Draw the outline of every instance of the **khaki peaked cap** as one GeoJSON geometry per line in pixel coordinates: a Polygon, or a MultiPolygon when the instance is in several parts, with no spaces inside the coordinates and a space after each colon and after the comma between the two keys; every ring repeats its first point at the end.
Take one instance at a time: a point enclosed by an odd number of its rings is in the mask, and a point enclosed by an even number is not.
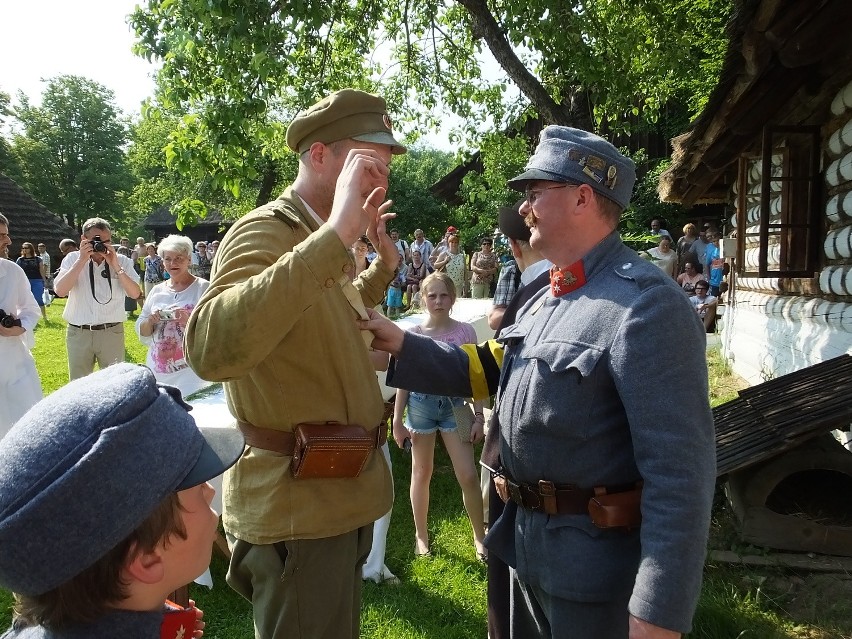
{"type": "Polygon", "coordinates": [[[326,144],[345,139],[349,139],[389,145],[393,154],[404,154],[407,148],[392,136],[392,121],[387,112],[386,103],[383,98],[362,91],[351,89],[343,89],[324,98],[309,108],[298,113],[287,129],[286,142],[290,149],[301,154],[308,150],[316,141],[326,144]]]}

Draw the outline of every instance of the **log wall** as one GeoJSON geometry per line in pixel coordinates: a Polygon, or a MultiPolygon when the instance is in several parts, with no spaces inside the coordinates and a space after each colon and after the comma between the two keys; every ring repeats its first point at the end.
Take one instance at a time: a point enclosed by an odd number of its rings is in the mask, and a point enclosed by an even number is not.
{"type": "MultiPolygon", "coordinates": [[[[777,278],[740,277],[736,280],[734,305],[727,310],[722,322],[722,345],[736,372],[754,384],[798,370],[844,353],[852,353],[852,81],[838,91],[831,105],[831,111],[823,125],[823,156],[825,233],[821,269],[816,275],[818,286],[811,295],[783,294],[785,284],[777,278]]],[[[745,215],[748,232],[757,232],[759,216],[761,165],[760,157],[747,162],[745,205],[741,212],[735,208],[729,224],[736,229],[738,215],[745,215]]],[[[743,237],[746,267],[757,269],[758,237],[743,237]]],[[[771,220],[779,220],[781,185],[774,181],[771,185],[771,220]]],[[[779,250],[776,240],[770,236],[769,255],[770,267],[777,265],[779,250]]],[[[773,176],[781,172],[781,156],[772,156],[773,176]]],[[[731,199],[736,205],[740,204],[735,185],[731,199]]]]}

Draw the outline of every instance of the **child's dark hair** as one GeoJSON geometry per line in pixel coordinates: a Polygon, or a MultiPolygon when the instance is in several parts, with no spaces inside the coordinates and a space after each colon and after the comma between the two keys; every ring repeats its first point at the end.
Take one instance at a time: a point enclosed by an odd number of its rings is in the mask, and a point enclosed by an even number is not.
{"type": "Polygon", "coordinates": [[[181,507],[176,493],[171,493],[136,530],[95,563],[59,587],[38,596],[15,595],[14,626],[18,628],[41,625],[52,630],[58,630],[73,624],[91,623],[100,617],[110,608],[127,597],[127,585],[122,578],[122,570],[139,553],[152,552],[161,542],[166,545],[174,534],[186,540],[186,534],[180,514],[181,507]]]}

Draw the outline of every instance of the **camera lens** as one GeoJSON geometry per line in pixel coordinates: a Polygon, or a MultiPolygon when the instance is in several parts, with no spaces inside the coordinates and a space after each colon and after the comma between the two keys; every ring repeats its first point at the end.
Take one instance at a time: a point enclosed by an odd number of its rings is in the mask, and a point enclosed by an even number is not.
{"type": "Polygon", "coordinates": [[[101,238],[98,234],[92,238],[91,243],[93,252],[106,253],[107,249],[105,243],[101,239],[101,238]]]}

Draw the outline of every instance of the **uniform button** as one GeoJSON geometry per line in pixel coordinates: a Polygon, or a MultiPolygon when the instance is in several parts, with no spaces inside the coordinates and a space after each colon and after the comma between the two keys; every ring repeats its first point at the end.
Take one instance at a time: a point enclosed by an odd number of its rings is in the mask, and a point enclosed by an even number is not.
{"type": "Polygon", "coordinates": [[[343,266],[343,272],[347,274],[351,272],[353,266],[354,265],[347,263],[343,266]]]}
{"type": "Polygon", "coordinates": [[[328,278],[325,283],[326,288],[332,288],[335,284],[335,280],[332,278],[328,278]]]}
{"type": "Polygon", "coordinates": [[[628,262],[629,263],[625,263],[622,267],[623,270],[627,270],[631,268],[632,267],[632,263],[628,262]]]}

